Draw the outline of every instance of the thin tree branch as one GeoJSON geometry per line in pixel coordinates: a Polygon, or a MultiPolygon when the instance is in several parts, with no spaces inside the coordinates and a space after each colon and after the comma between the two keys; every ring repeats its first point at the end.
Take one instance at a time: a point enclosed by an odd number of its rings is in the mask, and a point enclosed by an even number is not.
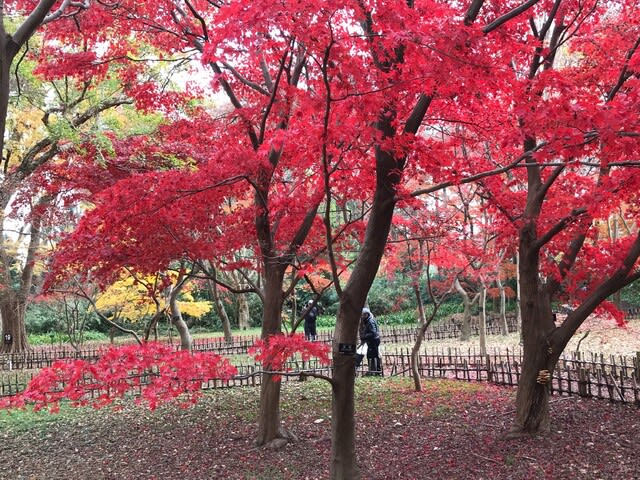
{"type": "Polygon", "coordinates": [[[587,211],[585,207],[581,207],[573,210],[570,214],[563,218],[550,228],[543,236],[539,237],[535,243],[534,242],[533,248],[538,249],[542,248],[545,244],[552,240],[556,235],[565,229],[569,224],[580,216],[585,214],[587,211]]]}
{"type": "Polygon", "coordinates": [[[228,63],[223,61],[222,63],[224,67],[232,73],[234,77],[240,81],[243,84],[263,95],[269,97],[273,92],[273,86],[269,91],[264,89],[263,87],[256,83],[251,81],[245,77],[240,74],[233,66],[228,63]]]}
{"type": "Polygon", "coordinates": [[[503,15],[484,27],[482,30],[485,35],[495,30],[508,21],[516,17],[530,8],[541,0],[529,0],[518,7],[503,15]]]}
{"type": "Polygon", "coordinates": [[[621,88],[626,81],[634,74],[628,71],[629,62],[631,58],[636,51],[640,46],[640,36],[631,48],[626,54],[624,64],[619,75],[618,79],[616,83],[611,89],[607,95],[606,100],[608,102],[612,101],[617,93],[621,88]]]}
{"type": "Polygon", "coordinates": [[[500,168],[484,172],[461,179],[457,181],[452,180],[440,183],[427,188],[417,190],[410,193],[409,197],[414,197],[435,192],[454,185],[470,183],[491,176],[502,174],[514,168],[524,160],[531,157],[532,154],[547,145],[547,142],[542,142],[533,148],[527,151],[518,157],[512,163],[500,168]]]}
{"type": "Polygon", "coordinates": [[[474,23],[479,13],[484,2],[484,0],[473,0],[469,6],[465,14],[464,19],[464,24],[468,26],[474,23]]]}
{"type": "Polygon", "coordinates": [[[334,385],[334,380],[330,377],[310,371],[303,371],[305,370],[294,372],[279,371],[263,370],[257,370],[249,374],[240,376],[234,376],[233,379],[236,380],[242,380],[258,376],[265,375],[274,375],[288,377],[310,377],[322,379],[328,381],[332,385],[334,385]]]}
{"type": "Polygon", "coordinates": [[[260,123],[259,130],[258,144],[261,145],[263,143],[266,131],[266,122],[273,106],[274,105],[278,87],[284,71],[284,67],[286,59],[290,51],[284,53],[280,63],[280,65],[274,84],[273,90],[271,94],[260,123]]]}

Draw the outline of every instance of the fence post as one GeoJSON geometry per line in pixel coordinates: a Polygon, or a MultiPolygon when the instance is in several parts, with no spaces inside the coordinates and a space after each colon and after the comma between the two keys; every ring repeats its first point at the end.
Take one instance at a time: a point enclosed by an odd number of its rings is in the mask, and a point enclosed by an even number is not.
{"type": "Polygon", "coordinates": [[[578,392],[579,396],[583,397],[587,397],[588,396],[587,391],[587,378],[586,371],[584,368],[580,368],[578,372],[578,392]]]}
{"type": "Polygon", "coordinates": [[[488,382],[492,382],[491,362],[491,358],[489,354],[487,354],[486,357],[486,362],[487,376],[487,380],[488,382]]]}

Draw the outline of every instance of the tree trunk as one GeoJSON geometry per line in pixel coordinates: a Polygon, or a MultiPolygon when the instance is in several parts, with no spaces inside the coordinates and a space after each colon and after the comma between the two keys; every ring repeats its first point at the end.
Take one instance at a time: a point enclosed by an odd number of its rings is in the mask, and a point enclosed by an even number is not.
{"type": "MultiPolygon", "coordinates": [[[[636,238],[617,270],[599,282],[575,310],[569,313],[560,326],[556,328],[551,307],[551,294],[559,289],[560,284],[541,283],[539,272],[539,251],[535,235],[536,227],[532,221],[520,230],[520,272],[522,280],[521,304],[524,351],[523,363],[516,401],[516,419],[510,435],[515,436],[549,431],[550,425],[548,402],[550,381],[558,359],[569,341],[587,318],[604,300],[636,278],[629,275],[640,256],[640,233],[636,238]]],[[[574,252],[582,245],[586,235],[580,233],[573,242],[574,252]]]]}
{"type": "MultiPolygon", "coordinates": [[[[3,244],[0,248],[0,256],[7,272],[2,276],[5,283],[4,291],[0,295],[0,312],[3,318],[2,327],[2,338],[3,342],[0,351],[13,353],[27,351],[29,347],[25,323],[25,313],[32,287],[35,262],[40,243],[43,216],[51,200],[50,196],[45,196],[32,208],[31,217],[31,227],[29,243],[26,256],[21,274],[19,287],[15,288],[10,287],[11,280],[8,270],[11,260],[3,244]]],[[[4,222],[4,218],[0,216],[0,222],[4,222]]],[[[0,234],[1,239],[4,228],[0,234]]]]}
{"type": "Polygon", "coordinates": [[[240,330],[248,330],[250,327],[250,317],[249,306],[246,294],[242,293],[237,295],[238,307],[238,324],[240,330]]]}
{"type": "MultiPolygon", "coordinates": [[[[159,322],[162,318],[165,312],[164,310],[160,311],[157,311],[147,324],[144,331],[144,342],[148,342],[152,331],[155,332],[155,339],[157,342],[157,327],[159,322]]],[[[112,327],[111,332],[116,330],[112,327]]],[[[112,336],[113,339],[113,335],[112,336]]]]}
{"type": "Polygon", "coordinates": [[[416,298],[418,309],[418,317],[419,323],[420,327],[426,323],[426,319],[424,309],[424,305],[421,294],[420,287],[417,281],[413,283],[413,287],[416,298]]]}
{"type": "Polygon", "coordinates": [[[486,349],[486,288],[484,284],[482,284],[481,289],[480,299],[481,305],[480,303],[479,327],[479,341],[480,355],[485,356],[487,352],[486,349]]]}
{"type": "MultiPolygon", "coordinates": [[[[611,215],[607,223],[609,231],[609,235],[612,242],[617,242],[619,235],[619,229],[618,214],[611,215]],[[613,223],[613,227],[611,227],[611,223],[613,223]]],[[[612,300],[616,307],[620,309],[622,304],[621,291],[617,291],[612,295],[612,300]]]]}
{"type": "Polygon", "coordinates": [[[540,341],[534,341],[529,338],[524,345],[524,355],[516,399],[516,416],[515,423],[508,437],[516,437],[526,434],[547,433],[550,428],[549,403],[549,385],[555,362],[551,361],[546,349],[541,347],[540,341]]]}
{"type": "Polygon", "coordinates": [[[516,401],[516,416],[515,423],[509,435],[513,437],[525,434],[547,433],[550,428],[549,403],[549,386],[554,369],[562,349],[553,346],[544,330],[552,328],[553,323],[550,302],[537,304],[532,307],[524,307],[525,297],[523,297],[523,330],[524,334],[523,357],[521,375],[519,380],[516,401]]]}
{"type": "Polygon", "coordinates": [[[520,343],[523,344],[522,333],[522,323],[521,308],[520,304],[521,300],[521,290],[520,273],[519,264],[520,266],[519,252],[516,256],[516,329],[519,334],[520,332],[520,343]]]}
{"type": "Polygon", "coordinates": [[[506,300],[505,289],[500,278],[498,273],[497,284],[499,289],[500,295],[500,311],[499,316],[501,335],[505,336],[509,334],[508,325],[506,315],[506,300]]]}
{"type": "Polygon", "coordinates": [[[0,157],[4,159],[4,146],[7,115],[8,115],[8,108],[10,93],[10,75],[11,65],[16,53],[19,48],[7,33],[4,28],[4,12],[0,12],[2,21],[0,27],[0,157]]]}
{"type": "Polygon", "coordinates": [[[231,343],[233,341],[233,337],[231,327],[230,320],[223,303],[220,299],[215,303],[218,305],[217,309],[219,309],[219,313],[221,320],[222,326],[223,328],[224,338],[227,343],[231,343]]]}
{"type": "Polygon", "coordinates": [[[0,348],[0,353],[19,353],[27,351],[29,348],[28,339],[24,319],[24,314],[26,307],[26,302],[20,300],[14,292],[9,289],[5,289],[0,296],[0,312],[2,316],[2,344],[0,348]]]}
{"type": "Polygon", "coordinates": [[[176,304],[177,309],[171,308],[171,321],[173,325],[176,329],[179,335],[180,339],[180,349],[190,351],[192,347],[192,337],[190,333],[189,329],[180,312],[179,308],[176,304]]]}
{"type": "MultiPolygon", "coordinates": [[[[275,446],[280,439],[288,440],[292,437],[281,427],[280,402],[280,394],[281,382],[273,380],[273,375],[266,373],[262,377],[258,423],[257,445],[275,446]]],[[[268,341],[271,336],[281,334],[281,320],[283,301],[283,294],[282,289],[284,278],[284,264],[278,257],[265,261],[264,297],[261,339],[268,341]]]]}
{"type": "Polygon", "coordinates": [[[353,357],[344,355],[338,356],[334,355],[332,397],[332,450],[330,471],[332,479],[358,479],[360,475],[356,460],[355,437],[355,404],[354,400],[355,368],[353,357]]]}
{"type": "Polygon", "coordinates": [[[549,383],[560,351],[555,351],[550,341],[550,336],[555,329],[550,299],[539,279],[539,268],[538,249],[530,247],[535,243],[535,226],[532,224],[522,229],[520,234],[519,263],[519,271],[521,282],[521,305],[523,349],[522,368],[516,400],[516,419],[509,436],[516,436],[548,431],[550,427],[549,408],[549,383]]]}
{"type": "Polygon", "coordinates": [[[387,196],[387,202],[378,198],[374,203],[364,242],[354,269],[340,298],[340,304],[333,342],[333,360],[332,433],[331,480],[359,480],[360,474],[355,453],[355,423],[354,419],[355,403],[354,397],[355,359],[353,355],[346,355],[340,352],[340,345],[350,345],[355,349],[361,312],[378,269],[390,227],[394,204],[388,197],[393,195],[393,189],[378,186],[376,196],[387,196]]]}
{"type": "Polygon", "coordinates": [[[232,335],[230,321],[223,303],[219,293],[218,287],[215,281],[215,270],[213,270],[214,280],[208,280],[207,283],[209,291],[213,301],[215,310],[219,317],[220,317],[223,329],[225,341],[228,343],[232,342],[232,335]]]}
{"type": "Polygon", "coordinates": [[[182,316],[178,303],[177,298],[184,284],[183,282],[178,281],[176,286],[172,286],[169,298],[169,307],[171,315],[171,321],[177,330],[180,337],[180,349],[190,351],[192,347],[192,337],[188,327],[182,316]]]}
{"type": "Polygon", "coordinates": [[[471,307],[472,303],[467,292],[464,289],[456,277],[454,284],[456,291],[461,295],[463,302],[463,306],[464,306],[462,323],[460,327],[461,331],[460,341],[468,341],[471,336],[471,307]]]}
{"type": "MultiPolygon", "coordinates": [[[[360,474],[355,453],[355,425],[353,417],[354,403],[355,357],[340,352],[340,344],[355,347],[361,313],[371,286],[375,278],[385,249],[395,207],[395,197],[401,174],[406,158],[396,158],[393,153],[385,151],[378,145],[375,150],[376,166],[376,188],[364,240],[351,275],[340,297],[340,304],[332,347],[334,368],[332,406],[332,433],[331,480],[359,480],[360,474]]],[[[416,133],[431,103],[431,97],[422,94],[403,128],[405,133],[416,133]]],[[[395,122],[396,112],[391,109],[380,112],[376,126],[383,138],[393,138],[396,134],[395,122]]]]}
{"type": "Polygon", "coordinates": [[[360,474],[355,453],[354,391],[355,369],[355,357],[340,352],[340,343],[355,347],[362,308],[379,267],[384,251],[395,205],[393,198],[397,179],[391,171],[397,167],[395,161],[391,160],[391,165],[386,165],[389,169],[381,168],[390,160],[385,152],[377,151],[378,177],[375,196],[362,247],[351,275],[340,297],[340,304],[333,343],[333,358],[334,370],[333,374],[331,480],[359,480],[360,474]]]}
{"type": "Polygon", "coordinates": [[[268,446],[275,445],[279,439],[289,439],[288,433],[284,432],[281,425],[280,404],[281,382],[273,380],[272,374],[263,374],[260,393],[260,400],[258,426],[258,434],[256,442],[257,446],[268,446]]]}
{"type": "Polygon", "coordinates": [[[414,382],[414,388],[416,392],[421,391],[421,378],[419,370],[419,353],[425,333],[427,329],[435,317],[438,306],[434,304],[434,309],[428,321],[426,317],[418,330],[416,340],[412,348],[411,363],[412,375],[414,382]]]}

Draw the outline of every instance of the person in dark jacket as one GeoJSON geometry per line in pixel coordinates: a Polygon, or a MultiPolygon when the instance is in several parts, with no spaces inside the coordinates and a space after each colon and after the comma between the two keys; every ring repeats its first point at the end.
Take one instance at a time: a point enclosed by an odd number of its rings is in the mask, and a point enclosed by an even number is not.
{"type": "Polygon", "coordinates": [[[304,320],[304,330],[305,338],[310,341],[315,341],[317,337],[316,323],[317,317],[321,312],[321,308],[320,304],[314,305],[314,300],[308,300],[306,308],[303,314],[304,320]]]}
{"type": "Polygon", "coordinates": [[[379,354],[380,336],[377,322],[369,309],[365,307],[362,311],[359,329],[359,334],[361,342],[367,344],[367,349],[368,371],[367,375],[382,375],[382,363],[379,354]]]}

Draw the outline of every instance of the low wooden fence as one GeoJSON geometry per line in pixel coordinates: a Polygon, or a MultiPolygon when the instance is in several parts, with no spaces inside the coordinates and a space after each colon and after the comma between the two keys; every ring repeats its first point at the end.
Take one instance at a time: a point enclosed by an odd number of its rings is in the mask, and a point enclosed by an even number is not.
{"type": "MultiPolygon", "coordinates": [[[[200,382],[202,390],[221,388],[227,388],[247,386],[260,386],[262,379],[263,366],[259,364],[243,364],[237,365],[237,374],[229,379],[211,379],[200,382]]],[[[286,370],[281,377],[282,381],[299,381],[307,373],[319,375],[331,376],[332,368],[322,364],[317,359],[303,360],[291,360],[284,365],[286,370]]],[[[13,396],[23,391],[37,372],[18,371],[3,375],[0,379],[0,398],[13,396]]],[[[127,377],[127,381],[140,377],[141,384],[150,383],[149,379],[155,375],[152,371],[144,374],[138,374],[127,377]]],[[[89,398],[96,398],[105,392],[99,389],[90,389],[86,392],[89,398]]],[[[95,383],[95,379],[85,378],[86,384],[95,383]]],[[[365,374],[365,368],[361,367],[357,370],[360,375],[365,374]]],[[[133,396],[141,394],[139,390],[130,392],[133,396]]],[[[61,389],[65,386],[60,384],[61,389]]]]}
{"type": "MultiPolygon", "coordinates": [[[[577,396],[602,399],[614,402],[632,403],[640,407],[640,352],[634,356],[606,356],[599,354],[566,354],[561,357],[552,377],[549,387],[552,394],[577,396]]],[[[522,355],[521,350],[495,349],[485,356],[472,349],[466,350],[450,348],[446,349],[424,349],[419,355],[419,369],[421,376],[428,378],[442,378],[466,381],[488,382],[499,385],[516,386],[520,378],[522,355]]],[[[237,376],[227,380],[210,380],[202,383],[202,389],[228,388],[243,386],[259,386],[262,379],[260,364],[239,364],[237,376]]],[[[409,349],[398,349],[392,352],[386,351],[383,357],[384,374],[388,376],[411,376],[411,354],[409,349]]],[[[315,359],[307,361],[289,361],[286,366],[290,375],[282,377],[283,381],[300,380],[305,372],[331,376],[331,367],[323,366],[315,359]]],[[[0,397],[14,395],[24,389],[33,374],[25,372],[15,372],[0,379],[0,397]]],[[[362,367],[357,371],[359,375],[364,374],[366,368],[362,367]]],[[[91,395],[97,397],[101,392],[96,391],[91,395]]]]}
{"type": "MultiPolygon", "coordinates": [[[[71,348],[48,348],[36,349],[28,352],[9,354],[0,354],[0,370],[38,369],[50,366],[57,360],[81,359],[94,362],[101,355],[101,348],[90,348],[75,350],[71,348]]],[[[193,343],[193,349],[197,351],[213,351],[222,355],[242,355],[247,353],[248,348],[252,346],[259,337],[246,335],[244,336],[235,336],[232,342],[227,342],[221,337],[201,339],[195,339],[193,343]]],[[[414,343],[418,332],[415,326],[381,326],[380,331],[385,343],[391,344],[414,343]]],[[[460,336],[459,324],[451,321],[447,321],[436,324],[426,330],[424,339],[427,341],[456,338],[460,336]]],[[[487,325],[487,335],[501,334],[500,325],[491,318],[487,325]]],[[[331,343],[333,339],[333,332],[325,332],[318,334],[318,341],[331,343]]],[[[515,317],[507,317],[507,322],[510,333],[516,331],[517,327],[515,317]]],[[[471,333],[478,336],[479,330],[478,325],[472,325],[471,333]]]]}
{"type": "MultiPolygon", "coordinates": [[[[640,351],[634,356],[609,356],[593,353],[584,354],[578,352],[563,355],[558,362],[549,385],[551,394],[572,395],[609,400],[613,402],[632,403],[640,407],[640,351]]],[[[422,377],[488,382],[500,385],[517,386],[521,375],[522,350],[496,350],[486,355],[481,355],[474,350],[463,351],[455,349],[419,353],[419,371],[422,377]]],[[[383,357],[385,374],[396,376],[411,376],[411,352],[405,349],[383,357]]]]}

